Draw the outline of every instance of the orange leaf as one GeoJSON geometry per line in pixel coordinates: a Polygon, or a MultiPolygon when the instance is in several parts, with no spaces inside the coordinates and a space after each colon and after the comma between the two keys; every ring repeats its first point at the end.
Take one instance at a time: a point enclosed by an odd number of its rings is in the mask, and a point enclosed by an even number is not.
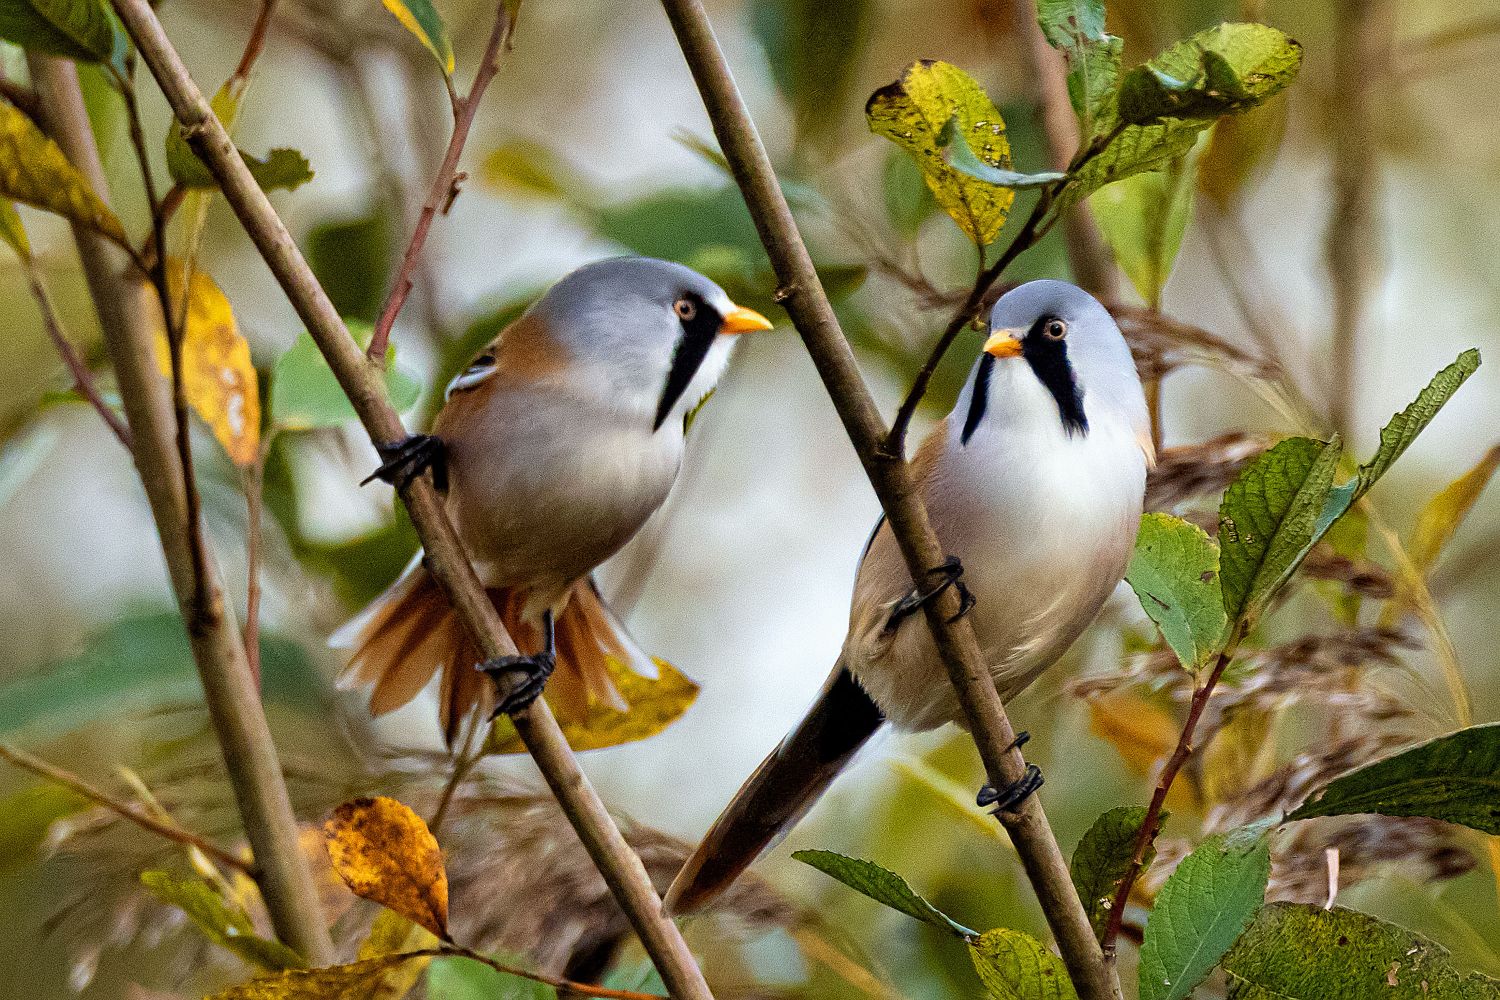
{"type": "MultiPolygon", "coordinates": [[[[1175,748],[1180,734],[1180,727],[1174,716],[1155,703],[1133,693],[1116,691],[1092,699],[1089,703],[1091,730],[1114,746],[1129,769],[1139,775],[1151,776],[1175,748]]],[[[1192,790],[1188,773],[1181,773],[1169,793],[1166,803],[1169,808],[1185,809],[1190,807],[1193,800],[1183,796],[1192,790]]]]}
{"type": "Polygon", "coordinates": [[[378,903],[447,940],[448,886],[441,849],[425,822],[407,806],[390,797],[359,798],[340,805],[323,828],[327,847],[335,871],[355,894],[378,903]]]}
{"type": "MultiPolygon", "coordinates": [[[[251,360],[249,346],[240,333],[228,299],[208,274],[195,268],[187,284],[187,306],[183,331],[183,380],[188,403],[208,425],[235,465],[245,466],[254,461],[258,450],[261,416],[257,374],[251,360]]],[[[157,297],[147,288],[146,293],[156,328],[158,363],[164,375],[171,375],[170,353],[157,297]]],[[[168,284],[174,310],[181,314],[185,265],[179,260],[168,261],[168,284]]]]}

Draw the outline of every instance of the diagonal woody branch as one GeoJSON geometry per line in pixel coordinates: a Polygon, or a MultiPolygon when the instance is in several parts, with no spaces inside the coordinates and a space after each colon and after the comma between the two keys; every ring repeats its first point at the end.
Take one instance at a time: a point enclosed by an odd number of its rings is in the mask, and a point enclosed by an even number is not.
{"type": "MultiPolygon", "coordinates": [[[[182,125],[184,137],[214,176],[232,208],[324,356],[373,441],[382,445],[404,439],[406,431],[386,396],[382,372],[357,345],[276,212],[236,152],[233,143],[167,37],[148,0],[113,0],[113,5],[182,125]]],[[[512,721],[600,873],[642,941],[672,995],[680,1000],[712,1000],[707,984],[675,924],[667,918],[643,864],[625,840],[578,765],[544,699],[512,717],[512,721]]],[[[469,563],[429,477],[421,477],[401,492],[423,546],[427,565],[487,657],[515,654],[516,649],[469,563]]]]}
{"type": "MultiPolygon", "coordinates": [[[[914,580],[920,580],[945,557],[904,459],[884,454],[886,431],[815,271],[761,141],[699,0],[662,0],[718,138],[780,283],[777,295],[801,335],[879,499],[914,580]]],[[[1068,868],[1036,797],[1031,795],[1017,812],[1000,814],[1033,885],[1079,995],[1086,1000],[1111,1000],[1120,996],[1118,984],[1103,955],[1071,881],[1068,868]]],[[[959,617],[959,596],[950,588],[924,606],[928,625],[955,687],[992,786],[1001,787],[1021,778],[1025,766],[1019,751],[1013,748],[1014,734],[969,622],[959,617]]]]}

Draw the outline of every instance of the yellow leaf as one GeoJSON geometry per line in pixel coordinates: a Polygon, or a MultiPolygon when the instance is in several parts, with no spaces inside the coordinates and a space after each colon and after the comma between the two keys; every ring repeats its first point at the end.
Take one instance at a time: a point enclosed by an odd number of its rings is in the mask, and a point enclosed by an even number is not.
{"type": "Polygon", "coordinates": [[[27,234],[14,204],[9,201],[0,200],[0,237],[14,249],[23,262],[28,262],[33,258],[27,234]]]}
{"type": "MultiPolygon", "coordinates": [[[[361,960],[371,959],[429,949],[437,945],[438,940],[431,932],[392,910],[382,910],[377,916],[365,941],[361,943],[357,957],[361,960]]],[[[431,962],[429,955],[390,966],[369,994],[369,1000],[400,1000],[408,994],[431,962]]]]}
{"type": "Polygon", "coordinates": [[[978,180],[953,168],[945,159],[938,139],[946,123],[953,118],[972,152],[986,164],[1003,169],[1011,168],[1010,150],[1001,114],[976,81],[961,69],[946,62],[925,60],[911,64],[899,80],[873,93],[866,106],[866,115],[872,132],[892,140],[914,158],[937,201],[972,241],[981,246],[990,244],[998,234],[1014,198],[1014,190],[978,180]]]}
{"type": "Polygon", "coordinates": [[[1258,780],[1257,765],[1270,738],[1271,713],[1243,707],[1236,712],[1215,735],[1212,741],[1202,749],[1201,771],[1201,786],[1206,803],[1211,805],[1226,801],[1242,793],[1258,780]]]}
{"type": "Polygon", "coordinates": [[[0,196],[56,214],[94,230],[124,246],[128,246],[128,239],[118,219],[91,188],[87,180],[69,162],[58,146],[43,134],[27,116],[9,104],[0,102],[0,196]]]}
{"type": "Polygon", "coordinates": [[[388,955],[333,967],[286,972],[276,975],[257,978],[214,994],[209,1000],[366,1000],[379,990],[388,973],[396,967],[415,961],[398,955],[388,955]]]}
{"type": "MultiPolygon", "coordinates": [[[[257,374],[251,360],[248,344],[240,334],[228,299],[208,274],[195,268],[188,282],[188,299],[183,335],[183,376],[187,401],[208,425],[235,465],[245,466],[254,461],[259,445],[261,416],[257,374]]],[[[144,290],[156,326],[158,363],[164,375],[171,376],[170,354],[157,297],[149,287],[144,290]]],[[[181,315],[184,264],[175,260],[168,263],[168,285],[175,315],[181,315]]]]}
{"type": "Polygon", "coordinates": [[[407,806],[390,797],[360,798],[340,805],[323,829],[330,859],[335,870],[355,894],[383,905],[447,941],[448,886],[441,848],[423,820],[407,806]]]}
{"type": "MultiPolygon", "coordinates": [[[[699,686],[664,660],[654,659],[660,675],[655,679],[642,676],[611,657],[609,667],[611,680],[629,708],[623,712],[597,699],[590,706],[585,719],[562,721],[561,727],[571,747],[576,751],[605,748],[645,739],[662,731],[682,715],[697,697],[699,686]]],[[[496,720],[486,743],[485,752],[495,754],[522,753],[525,748],[509,719],[496,720]]]]}
{"type": "Polygon", "coordinates": [[[454,55],[445,25],[429,0],[383,0],[384,5],[400,22],[410,32],[427,48],[437,60],[446,75],[451,76],[455,69],[454,55]]]}
{"type": "MultiPolygon", "coordinates": [[[[1153,776],[1157,768],[1174,750],[1180,734],[1180,728],[1174,716],[1149,700],[1130,692],[1118,691],[1096,697],[1089,702],[1091,731],[1114,746],[1125,764],[1136,775],[1153,776]]],[[[1190,783],[1187,774],[1180,774],[1166,800],[1168,808],[1184,809],[1192,806],[1190,783]]]]}

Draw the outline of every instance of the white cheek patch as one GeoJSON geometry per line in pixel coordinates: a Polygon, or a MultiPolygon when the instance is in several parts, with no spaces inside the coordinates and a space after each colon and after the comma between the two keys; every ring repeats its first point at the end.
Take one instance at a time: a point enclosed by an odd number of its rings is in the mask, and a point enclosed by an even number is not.
{"type": "Polygon", "coordinates": [[[455,393],[473,388],[494,374],[497,370],[493,356],[486,354],[478,359],[449,383],[445,391],[445,400],[449,398],[455,393]]]}

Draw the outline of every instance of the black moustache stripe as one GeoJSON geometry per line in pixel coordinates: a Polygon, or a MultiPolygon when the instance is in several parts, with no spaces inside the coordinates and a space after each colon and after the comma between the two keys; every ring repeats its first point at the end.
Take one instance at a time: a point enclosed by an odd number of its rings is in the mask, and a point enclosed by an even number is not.
{"type": "Polygon", "coordinates": [[[722,325],[723,319],[717,312],[696,296],[688,295],[697,306],[694,318],[681,321],[682,331],[677,341],[664,385],[660,397],[652,430],[659,429],[698,371],[722,325]]]}
{"type": "Polygon", "coordinates": [[[986,411],[991,375],[996,359],[993,355],[986,353],[981,356],[976,376],[971,399],[961,434],[961,444],[967,444],[970,438],[981,422],[986,411]]]}
{"type": "Polygon", "coordinates": [[[1083,407],[1082,394],[1077,385],[1074,373],[1068,357],[1065,339],[1057,340],[1047,337],[1041,330],[1055,317],[1043,316],[1037,320],[1022,341],[1023,355],[1038,378],[1054,398],[1066,433],[1070,436],[1076,433],[1086,435],[1088,431],[1088,423],[1083,407]]]}

